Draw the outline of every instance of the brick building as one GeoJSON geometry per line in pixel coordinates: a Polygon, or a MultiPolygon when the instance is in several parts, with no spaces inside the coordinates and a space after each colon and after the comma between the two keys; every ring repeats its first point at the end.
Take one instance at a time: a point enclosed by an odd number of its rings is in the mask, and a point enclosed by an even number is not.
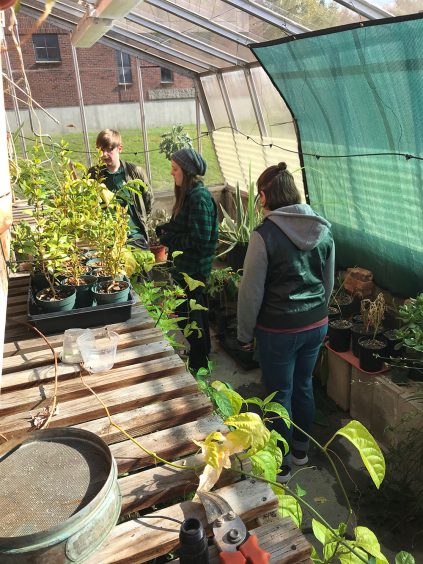
{"type": "MultiPolygon", "coordinates": [[[[34,32],[33,28],[35,20],[25,15],[18,15],[18,25],[25,71],[34,100],[46,109],[54,108],[64,121],[72,120],[71,108],[79,112],[79,101],[69,31],[46,23],[34,32]]],[[[125,110],[124,104],[139,104],[137,61],[134,57],[105,45],[99,43],[90,48],[76,50],[79,68],[84,105],[89,116],[95,111],[94,107],[104,106],[107,112],[111,112],[111,106],[119,105],[119,113],[125,110]]],[[[147,104],[151,101],[175,99],[180,102],[192,102],[194,95],[193,83],[191,79],[146,61],[141,61],[144,98],[147,104]]],[[[23,87],[24,80],[17,51],[14,46],[10,31],[6,30],[6,38],[14,82],[23,87]]],[[[10,116],[14,115],[10,84],[4,78],[5,106],[10,116]]],[[[28,106],[25,102],[19,101],[19,107],[23,110],[28,106]]],[[[18,98],[25,99],[24,94],[17,92],[18,98]]],[[[98,128],[99,124],[92,123],[92,128],[98,128]]]]}

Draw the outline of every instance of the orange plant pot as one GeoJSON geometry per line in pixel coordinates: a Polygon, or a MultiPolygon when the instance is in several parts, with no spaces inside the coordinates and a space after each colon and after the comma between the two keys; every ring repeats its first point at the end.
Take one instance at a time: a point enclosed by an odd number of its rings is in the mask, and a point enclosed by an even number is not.
{"type": "Polygon", "coordinates": [[[167,247],[163,245],[153,245],[150,247],[150,251],[155,255],[155,262],[157,263],[166,262],[168,253],[167,251],[167,247]]]}

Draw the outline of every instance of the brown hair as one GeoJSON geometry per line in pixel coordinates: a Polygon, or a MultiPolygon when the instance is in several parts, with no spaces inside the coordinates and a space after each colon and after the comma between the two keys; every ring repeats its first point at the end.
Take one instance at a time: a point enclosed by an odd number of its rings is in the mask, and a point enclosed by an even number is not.
{"type": "Polygon", "coordinates": [[[96,140],[96,147],[102,149],[111,149],[118,146],[122,145],[122,139],[120,134],[118,131],[111,129],[105,129],[98,134],[96,140]]]}
{"type": "Polygon", "coordinates": [[[258,193],[263,192],[266,197],[266,201],[265,208],[271,211],[282,207],[301,203],[301,197],[291,173],[287,170],[287,166],[285,162],[281,162],[277,165],[273,165],[264,170],[259,177],[257,181],[257,185],[258,193]]]}
{"type": "Polygon", "coordinates": [[[174,188],[175,202],[172,211],[172,218],[176,217],[180,211],[183,205],[188,191],[194,184],[196,180],[196,175],[189,174],[182,168],[183,176],[182,185],[177,187],[176,184],[174,188]]]}

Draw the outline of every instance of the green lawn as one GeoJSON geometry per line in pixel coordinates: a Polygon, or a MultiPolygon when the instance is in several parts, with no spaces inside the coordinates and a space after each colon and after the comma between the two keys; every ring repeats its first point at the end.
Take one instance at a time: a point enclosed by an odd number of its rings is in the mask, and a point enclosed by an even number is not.
{"type": "MultiPolygon", "coordinates": [[[[160,136],[170,130],[169,126],[160,128],[152,128],[148,130],[148,137],[150,157],[150,164],[152,172],[152,177],[153,189],[157,190],[173,188],[173,180],[170,174],[170,164],[163,154],[159,153],[158,149],[161,140],[160,136]]],[[[145,166],[142,138],[141,130],[122,130],[123,147],[122,158],[128,161],[145,166]]],[[[220,184],[224,182],[210,138],[207,136],[202,137],[202,154],[208,164],[208,168],[205,177],[205,183],[208,185],[220,184]]],[[[58,142],[62,139],[66,140],[69,144],[70,149],[74,151],[73,159],[83,162],[85,158],[84,151],[85,151],[84,142],[82,133],[70,133],[60,137],[54,137],[53,140],[58,142]]],[[[185,125],[184,129],[194,140],[196,137],[196,129],[194,125],[185,125]]],[[[98,132],[94,132],[89,134],[91,148],[95,152],[95,139],[98,132]]],[[[197,148],[196,141],[194,141],[194,148],[197,148]]]]}

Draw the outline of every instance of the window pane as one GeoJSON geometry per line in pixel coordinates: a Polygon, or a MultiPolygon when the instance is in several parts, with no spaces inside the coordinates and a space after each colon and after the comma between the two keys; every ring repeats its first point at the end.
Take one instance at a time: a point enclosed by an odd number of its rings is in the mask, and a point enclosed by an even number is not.
{"type": "Polygon", "coordinates": [[[59,43],[57,34],[35,34],[32,36],[35,54],[35,58],[37,62],[61,62],[59,43]]]}
{"type": "Polygon", "coordinates": [[[132,79],[132,75],[131,62],[130,55],[121,51],[116,50],[116,58],[118,70],[118,78],[119,84],[132,84],[133,80],[132,79]]]}
{"type": "Polygon", "coordinates": [[[173,71],[170,70],[166,68],[161,67],[161,82],[164,83],[172,83],[174,82],[173,71]]]}

